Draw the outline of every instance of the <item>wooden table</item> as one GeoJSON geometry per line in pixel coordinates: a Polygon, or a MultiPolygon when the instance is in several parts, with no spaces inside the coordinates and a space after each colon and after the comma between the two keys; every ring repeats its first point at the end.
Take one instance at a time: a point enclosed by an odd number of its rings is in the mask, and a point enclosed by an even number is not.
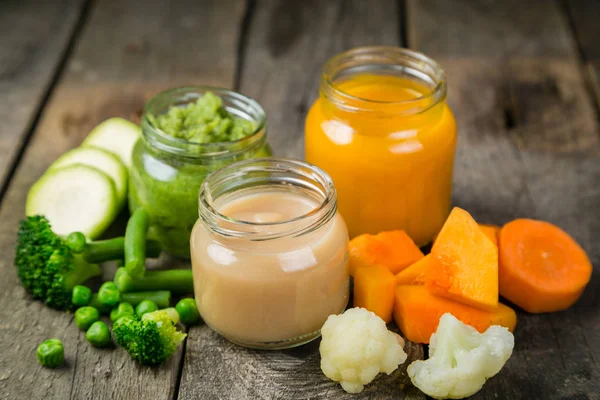
{"type": "MultiPolygon", "coordinates": [[[[114,115],[138,121],[144,102],[162,89],[189,84],[206,84],[232,87],[258,100],[267,110],[270,142],[278,156],[303,157],[303,123],[307,109],[317,96],[321,65],[331,56],[347,48],[364,45],[403,45],[425,52],[446,67],[449,85],[449,102],[458,119],[460,139],[455,171],[454,203],[469,210],[481,222],[500,224],[519,216],[550,220],[572,234],[589,253],[596,269],[590,285],[576,307],[561,313],[534,315],[519,312],[515,352],[503,370],[474,397],[480,399],[600,399],[600,132],[599,119],[600,89],[600,3],[575,0],[562,2],[545,1],[347,0],[259,1],[230,0],[166,2],[162,1],[5,0],[0,3],[0,273],[0,399],[292,399],[309,398],[352,399],[426,398],[407,379],[404,367],[389,376],[381,376],[360,395],[349,396],[320,373],[317,342],[288,352],[252,352],[227,343],[203,325],[189,329],[187,342],[176,356],[159,368],[139,367],[122,349],[100,350],[89,346],[69,315],[31,301],[19,284],[12,264],[17,223],[24,215],[24,200],[29,187],[61,152],[78,145],[94,124],[114,115]],[[67,365],[55,371],[39,367],[34,354],[37,344],[48,337],[60,337],[65,343],[67,365]]],[[[424,357],[423,347],[409,344],[410,360],[424,357]]]]}

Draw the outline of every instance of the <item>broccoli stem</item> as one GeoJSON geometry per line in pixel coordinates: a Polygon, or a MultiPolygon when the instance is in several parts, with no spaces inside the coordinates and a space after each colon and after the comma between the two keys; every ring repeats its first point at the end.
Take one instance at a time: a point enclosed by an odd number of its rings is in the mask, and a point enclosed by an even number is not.
{"type": "MultiPolygon", "coordinates": [[[[125,251],[125,238],[123,237],[116,238],[91,242],[87,243],[86,247],[83,253],[83,257],[89,262],[93,263],[97,263],[114,260],[118,260],[123,258],[125,251]]],[[[161,251],[161,246],[157,241],[149,240],[144,243],[146,250],[146,255],[151,258],[155,258],[159,256],[161,251]]]]}
{"type": "Polygon", "coordinates": [[[74,287],[83,283],[89,279],[97,276],[101,275],[101,271],[100,267],[96,264],[91,264],[87,262],[79,255],[73,254],[74,269],[63,275],[64,279],[64,284],[65,290],[71,293],[74,287]]]}
{"type": "Polygon", "coordinates": [[[124,255],[125,267],[131,276],[135,278],[139,278],[144,276],[145,272],[146,246],[146,236],[148,228],[149,220],[147,212],[142,208],[138,208],[133,214],[128,221],[125,234],[125,253],[124,255]]]}
{"type": "Polygon", "coordinates": [[[189,294],[194,293],[192,271],[188,269],[177,269],[169,270],[147,271],[143,277],[138,279],[132,278],[125,268],[118,268],[115,275],[114,281],[121,292],[155,291],[156,290],[167,290],[175,294],[189,294]]]}
{"type": "Polygon", "coordinates": [[[158,291],[149,291],[141,292],[121,293],[121,301],[129,303],[133,306],[137,305],[141,302],[145,300],[150,300],[157,304],[160,309],[169,307],[170,303],[171,296],[171,292],[164,290],[160,290],[158,291]]]}

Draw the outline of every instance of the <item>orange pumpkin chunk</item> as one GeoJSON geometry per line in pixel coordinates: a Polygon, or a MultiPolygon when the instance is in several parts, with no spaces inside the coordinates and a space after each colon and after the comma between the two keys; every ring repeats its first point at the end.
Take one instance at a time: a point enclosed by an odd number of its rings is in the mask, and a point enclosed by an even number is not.
{"type": "Polygon", "coordinates": [[[360,267],[355,271],[354,282],[354,307],[362,307],[376,314],[387,323],[391,322],[394,304],[396,281],[395,277],[387,268],[377,265],[369,267],[360,267]]]}
{"type": "Polygon", "coordinates": [[[396,275],[396,283],[399,285],[420,285],[424,284],[426,274],[428,270],[431,257],[431,255],[429,254],[419,260],[403,270],[396,275]]]}
{"type": "Polygon", "coordinates": [[[498,248],[486,236],[468,212],[457,207],[452,210],[431,250],[432,258],[425,279],[425,287],[434,294],[484,310],[495,310],[498,303],[498,248]]]}
{"type": "Polygon", "coordinates": [[[354,272],[358,267],[365,266],[381,265],[387,268],[394,274],[396,274],[405,268],[423,257],[423,254],[410,237],[402,230],[381,232],[376,235],[365,234],[358,236],[351,240],[349,245],[350,265],[350,275],[354,276],[354,272]]]}
{"type": "Polygon", "coordinates": [[[500,231],[500,227],[496,225],[480,224],[480,228],[487,237],[497,246],[498,244],[498,235],[500,231]]]}
{"type": "Polygon", "coordinates": [[[501,303],[492,311],[484,311],[431,294],[424,286],[414,285],[401,285],[396,288],[396,296],[393,316],[396,323],[406,338],[414,343],[428,343],[432,333],[436,331],[440,318],[444,313],[448,312],[464,323],[472,326],[482,333],[492,325],[498,325],[508,328],[512,333],[516,325],[517,319],[515,311],[501,303]]]}
{"type": "MultiPolygon", "coordinates": [[[[483,232],[494,244],[498,245],[498,237],[501,227],[497,225],[487,224],[479,224],[480,228],[483,232]]],[[[435,235],[433,242],[437,239],[437,235],[435,235]]]]}

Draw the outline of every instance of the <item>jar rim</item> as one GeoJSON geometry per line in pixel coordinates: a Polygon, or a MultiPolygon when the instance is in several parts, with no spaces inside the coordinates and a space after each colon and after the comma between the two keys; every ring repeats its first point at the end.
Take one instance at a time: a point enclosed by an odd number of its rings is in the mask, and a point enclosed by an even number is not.
{"type": "MultiPolygon", "coordinates": [[[[257,101],[236,91],[222,87],[205,85],[196,85],[173,88],[162,91],[153,96],[144,106],[141,125],[142,129],[142,135],[151,142],[154,147],[167,152],[195,158],[218,158],[224,156],[236,155],[248,150],[264,138],[267,124],[265,111],[257,101]],[[167,109],[173,105],[188,103],[195,100],[201,95],[208,91],[212,92],[224,100],[232,100],[234,105],[245,106],[256,113],[256,118],[250,119],[258,125],[250,135],[234,141],[203,143],[195,142],[169,135],[153,125],[147,115],[156,113],[155,107],[160,108],[161,101],[170,96],[182,96],[182,102],[167,102],[167,109]],[[188,151],[192,147],[195,151],[188,151]]],[[[232,108],[232,105],[224,108],[232,108]]]]}
{"type": "Polygon", "coordinates": [[[350,111],[369,111],[369,105],[377,105],[381,107],[388,107],[392,110],[397,112],[399,106],[403,108],[406,114],[413,114],[423,112],[446,99],[447,85],[445,71],[438,62],[420,52],[405,48],[393,46],[364,46],[348,50],[331,57],[325,64],[322,71],[321,91],[340,108],[350,111]],[[419,72],[420,74],[428,77],[433,85],[428,91],[413,99],[395,100],[375,100],[350,94],[335,85],[336,77],[339,73],[351,67],[360,66],[375,66],[377,61],[381,62],[385,61],[384,65],[394,66],[396,71],[405,71],[409,68],[419,72]]]}
{"type": "MultiPolygon", "coordinates": [[[[225,236],[242,237],[252,240],[259,241],[274,239],[286,236],[299,236],[317,229],[331,219],[337,211],[337,195],[333,181],[325,171],[314,165],[304,161],[282,158],[259,158],[240,161],[230,164],[210,174],[201,185],[198,198],[199,216],[213,231],[225,236]],[[215,196],[212,186],[223,185],[227,179],[241,178],[246,173],[270,173],[295,174],[301,177],[312,180],[316,185],[313,189],[322,191],[319,205],[308,212],[296,217],[282,221],[270,222],[258,222],[235,219],[222,214],[215,205],[215,200],[224,193],[219,193],[215,196]],[[259,232],[263,228],[271,228],[269,233],[259,232]],[[299,226],[298,222],[306,222],[299,226]]],[[[266,184],[256,179],[245,179],[246,184],[251,181],[258,187],[266,184]]],[[[299,186],[298,179],[291,179],[285,182],[288,188],[291,184],[299,186]]],[[[231,192],[248,187],[244,185],[232,186],[231,192]]],[[[277,182],[276,178],[271,182],[277,182]]]]}

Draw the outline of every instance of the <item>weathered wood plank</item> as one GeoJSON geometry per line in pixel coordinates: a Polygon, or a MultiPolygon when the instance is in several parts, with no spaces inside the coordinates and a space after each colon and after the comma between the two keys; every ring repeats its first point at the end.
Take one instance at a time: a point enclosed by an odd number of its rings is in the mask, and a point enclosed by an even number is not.
{"type": "Polygon", "coordinates": [[[250,29],[241,78],[240,91],[259,101],[266,111],[269,125],[269,140],[277,156],[304,158],[304,121],[308,110],[318,95],[319,82],[323,65],[333,55],[353,47],[371,45],[399,45],[399,35],[397,2],[390,0],[379,1],[377,6],[363,1],[322,1],[314,0],[299,2],[277,1],[259,1],[250,29]]]}
{"type": "Polygon", "coordinates": [[[502,372],[486,384],[476,398],[541,398],[546,399],[595,398],[600,390],[600,370],[597,362],[600,351],[597,335],[599,317],[600,247],[594,238],[600,230],[600,188],[600,133],[595,113],[581,74],[575,44],[568,27],[568,22],[557,3],[509,1],[491,4],[479,2],[427,0],[409,2],[409,44],[440,61],[447,71],[449,86],[449,102],[456,115],[459,126],[459,145],[455,173],[454,203],[469,210],[481,222],[503,223],[515,217],[529,217],[547,220],[559,225],[577,239],[590,255],[595,268],[592,282],[576,307],[562,313],[535,315],[519,312],[515,352],[502,372]]]}
{"type": "MultiPolygon", "coordinates": [[[[318,95],[318,85],[321,69],[326,60],[337,53],[356,46],[381,44],[399,45],[399,34],[397,1],[387,0],[379,2],[377,8],[365,1],[316,1],[292,2],[280,1],[259,1],[252,12],[240,81],[240,91],[258,100],[267,112],[269,128],[269,140],[277,156],[303,158],[303,137],[306,112],[318,95]]],[[[326,379],[319,368],[318,341],[294,350],[270,352],[249,351],[230,344],[203,325],[190,329],[185,358],[179,399],[307,399],[312,398],[347,399],[425,398],[408,380],[405,370],[410,361],[423,357],[422,347],[410,343],[410,358],[405,365],[390,376],[380,377],[360,395],[347,395],[337,384],[326,379]]]]}
{"type": "Polygon", "coordinates": [[[600,36],[600,26],[598,22],[600,19],[600,4],[594,1],[578,0],[563,1],[576,36],[583,59],[585,71],[589,78],[589,83],[596,102],[596,105],[600,111],[600,47],[597,40],[600,36]]]}
{"type": "Polygon", "coordinates": [[[0,117],[2,123],[0,127],[0,196],[4,192],[10,171],[23,143],[52,83],[80,18],[86,0],[47,1],[47,2],[8,0],[0,2],[0,36],[2,43],[0,47],[0,117]]]}
{"type": "Polygon", "coordinates": [[[156,0],[143,1],[97,1],[67,65],[66,73],[52,96],[12,182],[0,210],[0,301],[0,398],[15,399],[135,399],[174,399],[181,353],[159,368],[141,368],[122,349],[102,350],[92,348],[73,324],[72,315],[52,310],[30,300],[19,284],[12,264],[17,224],[24,214],[24,200],[29,187],[59,154],[79,144],[90,128],[104,119],[112,116],[137,117],[147,99],[161,89],[187,84],[211,84],[231,87],[234,78],[237,49],[238,31],[243,14],[243,1],[232,0],[204,2],[182,1],[175,4],[156,0]],[[47,370],[37,364],[34,348],[43,340],[50,337],[59,337],[64,341],[67,365],[57,370],[47,370]]]}
{"type": "Polygon", "coordinates": [[[183,376],[179,395],[179,399],[219,399],[252,400],[291,399],[420,399],[425,398],[406,378],[406,368],[412,359],[423,358],[422,347],[409,342],[405,349],[410,359],[390,375],[381,374],[358,395],[348,394],[342,390],[339,384],[326,378],[320,369],[319,340],[294,349],[274,352],[248,350],[232,344],[205,326],[192,328],[187,344],[183,376]]]}

